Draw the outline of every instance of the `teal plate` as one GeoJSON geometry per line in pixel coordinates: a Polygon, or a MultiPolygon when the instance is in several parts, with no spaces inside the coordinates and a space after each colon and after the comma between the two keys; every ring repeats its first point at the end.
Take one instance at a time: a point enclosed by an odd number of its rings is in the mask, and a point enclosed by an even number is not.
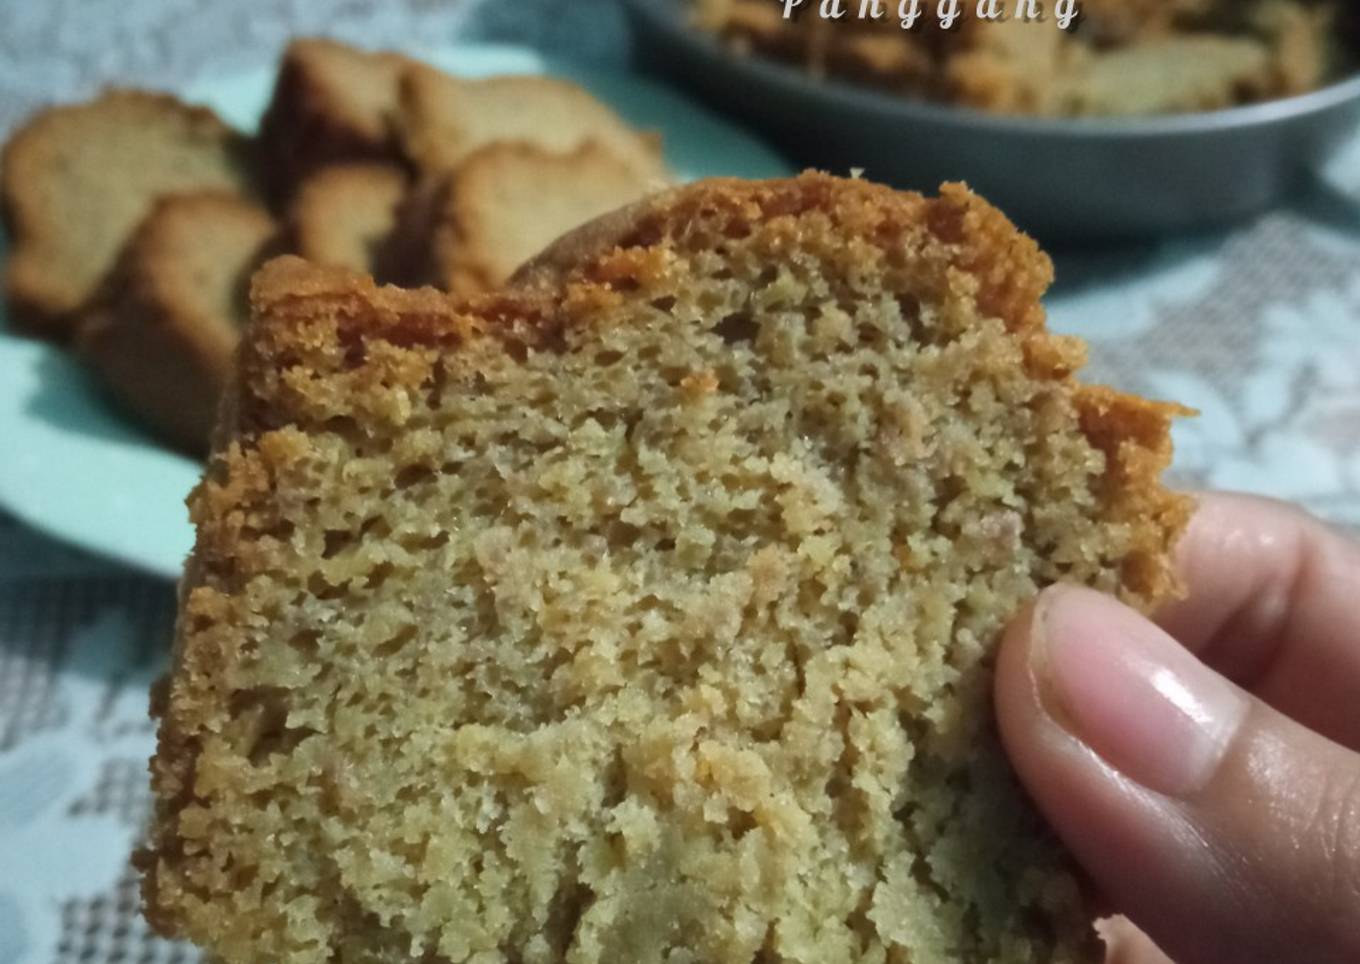
{"type": "MultiPolygon", "coordinates": [[[[28,524],[66,542],[154,574],[177,578],[194,538],[183,501],[202,471],[199,463],[163,448],[109,403],[81,367],[57,348],[10,334],[0,308],[0,506],[28,524]]],[[[677,94],[633,76],[601,73],[554,62],[528,50],[510,47],[461,46],[416,53],[420,58],[464,77],[506,73],[550,73],[580,81],[636,126],[662,133],[668,162],[683,180],[722,175],[755,178],[790,174],[788,164],[756,139],[677,94]]],[[[185,98],[211,107],[232,124],[253,130],[271,92],[274,70],[265,68],[192,85],[185,98]]]]}

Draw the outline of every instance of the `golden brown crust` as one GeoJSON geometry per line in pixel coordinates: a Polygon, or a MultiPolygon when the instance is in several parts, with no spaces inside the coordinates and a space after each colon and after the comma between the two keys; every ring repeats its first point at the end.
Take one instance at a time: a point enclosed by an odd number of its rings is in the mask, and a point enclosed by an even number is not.
{"type": "Polygon", "coordinates": [[[980,286],[978,297],[983,309],[1005,319],[1011,330],[1024,331],[1041,326],[1045,315],[1038,299],[1052,282],[1052,263],[1032,239],[1018,232],[1005,215],[960,184],[944,184],[939,198],[931,199],[864,181],[850,182],[809,171],[799,178],[758,182],[719,178],[706,179],[703,191],[687,185],[653,196],[603,216],[563,236],[520,269],[512,281],[523,287],[562,285],[582,271],[581,266],[600,259],[613,248],[638,248],[692,221],[720,219],[730,222],[734,231],[759,218],[792,217],[809,210],[825,210],[836,228],[888,243],[908,229],[926,225],[939,243],[921,252],[937,289],[951,284],[950,268],[976,277],[980,286]]]}
{"type": "MultiPolygon", "coordinates": [[[[405,919],[366,917],[360,899],[328,877],[304,923],[270,895],[276,885],[294,893],[301,879],[258,880],[248,860],[251,826],[269,824],[256,792],[287,807],[297,784],[267,782],[293,748],[326,746],[326,738],[292,721],[278,679],[291,666],[305,666],[319,623],[303,623],[297,634],[260,651],[261,636],[286,615],[267,607],[268,587],[297,564],[300,546],[331,542],[331,525],[358,525],[359,517],[296,525],[318,493],[315,472],[359,473],[368,445],[391,439],[414,446],[424,424],[412,414],[434,396],[453,409],[478,402],[479,375],[556,357],[570,337],[591,333],[636,291],[646,298],[659,278],[674,291],[676,258],[702,259],[745,240],[773,263],[795,248],[801,260],[854,265],[851,249],[895,273],[903,320],[913,317],[913,300],[939,307],[939,325],[965,304],[985,305],[989,313],[976,323],[999,333],[987,358],[954,353],[991,377],[1026,371],[1042,384],[1029,398],[1037,426],[1079,424],[1084,439],[1077,448],[1041,452],[1051,470],[1096,478],[1095,505],[1075,512],[1098,513],[1118,546],[1123,573],[1102,574],[1098,583],[1144,609],[1177,592],[1168,552],[1188,513],[1189,501],[1162,489],[1156,476],[1169,457],[1169,419],[1177,410],[1071,380],[1081,351],[1046,332],[1037,298],[1052,274],[1048,259],[989,206],[956,185],[933,200],[815,173],[788,180],[754,183],[709,180],[652,198],[564,239],[520,275],[517,287],[460,303],[436,292],[379,288],[369,279],[287,258],[268,263],[251,288],[255,317],[242,352],[239,379],[207,475],[189,503],[199,536],[185,579],[170,688],[156,706],[161,716],[158,751],[152,765],[156,812],[149,849],[141,854],[148,916],[159,929],[208,942],[223,959],[325,960],[345,939],[362,960],[397,959],[435,946],[401,934],[405,919]],[[218,904],[238,897],[251,908],[247,917],[224,919],[218,904]],[[323,935],[321,946],[288,944],[302,933],[323,935]],[[325,445],[355,454],[341,462],[327,461],[325,445]]],[[[1059,873],[1045,892],[1061,932],[1007,933],[1019,942],[1014,960],[1092,961],[1089,938],[1081,938],[1069,879],[1059,873]]],[[[345,785],[345,761],[322,757],[316,764],[295,761],[328,809],[327,826],[341,833],[355,789],[345,785]],[[308,766],[322,768],[316,789],[308,766]]],[[[444,936],[459,953],[476,917],[452,919],[416,897],[402,900],[412,917],[427,915],[423,940],[444,936]]],[[[710,787],[736,792],[766,778],[737,766],[738,755],[708,757],[710,787]]],[[[731,373],[683,371],[675,384],[684,405],[701,405],[731,373]]],[[[904,459],[925,457],[913,447],[911,406],[885,410],[901,423],[875,443],[900,448],[904,459]]],[[[985,517],[954,538],[991,540],[1004,550],[1015,520],[1003,514],[985,517]]],[[[928,902],[913,903],[911,874],[902,871],[880,896],[886,907],[928,915],[928,902]]],[[[751,579],[757,593],[782,581],[780,559],[756,554],[751,579]]],[[[658,891],[653,899],[704,921],[707,907],[681,886],[675,898],[658,891]]],[[[1043,866],[1041,877],[1057,866],[1029,829],[1016,837],[1043,866]]],[[[408,481],[417,488],[434,473],[460,474],[457,459],[444,468],[413,467],[408,481]]],[[[732,943],[732,956],[760,948],[763,930],[732,943]]],[[[566,919],[542,918],[569,932],[584,909],[566,907],[566,919]]],[[[552,954],[561,933],[543,933],[537,946],[544,960],[552,954]]],[[[902,740],[896,709],[883,718],[885,737],[902,740]]],[[[884,912],[875,906],[854,918],[869,932],[884,912]]],[[[460,580],[436,572],[432,592],[442,595],[460,580]]],[[[468,870],[440,872],[440,886],[457,887],[468,870]]],[[[629,775],[644,789],[658,772],[641,769],[629,775]]],[[[514,920],[496,920],[497,933],[521,935],[514,920]]],[[[735,842],[708,852],[715,863],[732,855],[735,842]]],[[[307,600],[330,591],[322,581],[304,588],[307,600]]],[[[500,550],[486,542],[484,563],[494,569],[500,550]]],[[[914,550],[902,544],[900,566],[915,566],[914,550]]],[[[770,932],[768,948],[799,936],[770,932]]],[[[391,572],[380,565],[362,578],[384,580],[391,572]]],[[[309,861],[291,869],[298,874],[322,873],[309,861]]],[[[666,936],[644,929],[633,935],[653,942],[666,936]]],[[[745,338],[739,320],[723,340],[745,338]]],[[[605,960],[613,959],[607,943],[593,947],[605,960]]],[[[289,833],[312,834],[318,827],[295,825],[289,833]]],[[[1040,515],[1060,507],[1037,503],[1031,511],[1040,515]]],[[[656,767],[680,758],[658,753],[656,767]]],[[[597,917],[609,909],[601,901],[589,911],[597,917]]],[[[601,423],[590,419],[584,431],[598,433],[601,423]]],[[[977,736],[981,721],[959,731],[977,736]]]]}
{"type": "Polygon", "coordinates": [[[249,151],[246,141],[205,108],[189,106],[168,95],[112,89],[90,103],[54,107],[36,114],[9,139],[0,158],[0,206],[12,244],[5,267],[5,287],[11,315],[16,324],[33,333],[60,339],[70,335],[77,311],[112,265],[124,241],[160,194],[204,188],[249,191],[249,151]]]}
{"type": "MultiPolygon", "coordinates": [[[[520,266],[508,281],[511,286],[529,290],[563,285],[570,273],[614,248],[621,246],[642,227],[658,208],[662,208],[676,195],[684,191],[685,187],[677,187],[650,196],[606,213],[561,235],[537,255],[520,266]]],[[[716,187],[721,181],[715,178],[705,182],[716,187]]],[[[731,180],[734,185],[744,183],[736,179],[731,180]]]]}
{"type": "Polygon", "coordinates": [[[114,396],[172,444],[198,455],[206,451],[221,394],[227,383],[239,334],[246,320],[245,282],[278,234],[273,220],[263,208],[230,193],[202,192],[161,198],[134,234],[92,305],[84,311],[77,335],[77,350],[95,369],[114,396]]]}

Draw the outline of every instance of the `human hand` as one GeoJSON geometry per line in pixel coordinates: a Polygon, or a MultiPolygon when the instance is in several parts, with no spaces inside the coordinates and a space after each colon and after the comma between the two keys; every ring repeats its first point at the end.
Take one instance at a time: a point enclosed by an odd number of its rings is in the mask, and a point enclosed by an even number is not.
{"type": "MultiPolygon", "coordinates": [[[[1008,629],[997,663],[996,704],[1003,743],[1029,793],[1112,906],[1126,914],[1178,964],[1360,963],[1360,547],[1296,508],[1243,496],[1207,495],[1177,552],[1189,595],[1150,622],[1106,596],[1075,587],[1048,588],[1008,629]]],[[[1109,960],[1125,964],[1167,961],[1134,927],[1115,927],[1109,960]]]]}

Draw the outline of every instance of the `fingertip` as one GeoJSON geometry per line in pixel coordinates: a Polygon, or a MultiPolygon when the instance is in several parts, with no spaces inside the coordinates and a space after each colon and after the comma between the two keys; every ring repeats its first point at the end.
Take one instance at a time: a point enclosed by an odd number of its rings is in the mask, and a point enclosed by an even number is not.
{"type": "Polygon", "coordinates": [[[1174,964],[1151,939],[1125,917],[1118,916],[1098,921],[1095,928],[1106,945],[1105,964],[1174,964]]]}
{"type": "MultiPolygon", "coordinates": [[[[998,729],[1008,757],[1035,804],[1081,864],[1086,888],[1092,895],[1107,895],[1112,874],[1120,875],[1141,848],[1139,840],[1149,826],[1165,825],[1157,810],[1160,799],[1146,796],[1135,785],[1126,781],[1071,730],[1063,714],[1053,715],[1051,684],[1044,681],[1050,670],[1046,635],[1071,631],[1060,611],[1066,607],[1092,603],[1090,589],[1060,584],[1044,589],[1011,620],[1003,634],[998,653],[994,686],[998,729]]],[[[1097,928],[1107,945],[1106,964],[1167,964],[1166,958],[1129,921],[1114,917],[1097,928]]],[[[1091,897],[1092,915],[1111,912],[1109,899],[1091,897]]],[[[1104,599],[1104,606],[1119,606],[1114,599],[1104,599]]]]}
{"type": "MultiPolygon", "coordinates": [[[[1239,621],[1242,614],[1259,606],[1262,595],[1291,585],[1308,546],[1328,536],[1325,526],[1298,506],[1269,498],[1237,493],[1205,493],[1196,497],[1196,510],[1175,549],[1176,565],[1187,590],[1185,597],[1168,603],[1157,614],[1157,622],[1194,652],[1204,650],[1229,622],[1239,621]]],[[[1258,635],[1265,636],[1273,627],[1262,627],[1258,635]]]]}
{"type": "MultiPolygon", "coordinates": [[[[997,687],[1005,686],[1018,671],[1024,671],[1029,661],[1029,651],[1033,638],[1036,615],[1046,596],[1054,590],[1050,588],[1042,591],[1025,605],[1009,622],[1002,636],[997,658],[997,687]]],[[[1022,677],[1029,674],[1021,672],[1022,677]]]]}
{"type": "Polygon", "coordinates": [[[993,686],[996,712],[1001,735],[1012,758],[1032,742],[1036,714],[1040,712],[1036,691],[1037,683],[1033,669],[1033,649],[1038,621],[1049,597],[1059,588],[1049,587],[1041,592],[1013,617],[1003,634],[998,652],[993,686]]]}
{"type": "MultiPolygon", "coordinates": [[[[995,682],[996,712],[1002,743],[1030,796],[1099,888],[1184,963],[1224,960],[1286,960],[1287,948],[1315,947],[1314,961],[1360,961],[1360,930],[1343,909],[1354,906],[1360,845],[1357,756],[1269,708],[1216,674],[1161,629],[1115,600],[1080,587],[1055,586],[1042,593],[1009,623],[999,647],[995,682]]],[[[1166,958],[1150,941],[1115,930],[1121,939],[1110,943],[1109,964],[1165,964],[1166,958]]]]}
{"type": "Polygon", "coordinates": [[[1200,497],[1199,508],[1177,549],[1177,564],[1187,595],[1157,612],[1156,622],[1216,671],[1316,732],[1353,749],[1360,749],[1360,715],[1354,712],[1354,695],[1360,687],[1360,650],[1353,642],[1360,634],[1360,616],[1354,600],[1360,596],[1360,545],[1298,506],[1253,496],[1215,493],[1200,497]]]}

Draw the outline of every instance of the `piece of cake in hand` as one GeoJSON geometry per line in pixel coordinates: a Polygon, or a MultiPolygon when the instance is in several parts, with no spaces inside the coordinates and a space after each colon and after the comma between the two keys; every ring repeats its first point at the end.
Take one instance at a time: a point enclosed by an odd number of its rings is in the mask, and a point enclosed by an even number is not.
{"type": "Polygon", "coordinates": [[[250,145],[207,109],[189,106],[167,95],[113,89],[90,103],[53,107],[34,116],[9,140],[0,159],[0,200],[12,246],[5,268],[5,286],[11,314],[17,325],[33,333],[64,341],[72,334],[81,308],[112,267],[123,245],[160,196],[205,189],[250,194],[250,145]]]}
{"type": "Polygon", "coordinates": [[[81,318],[76,337],[77,350],[92,366],[113,396],[167,441],[198,456],[207,451],[219,400],[231,372],[235,349],[248,316],[247,288],[251,272],[274,250],[279,229],[268,212],[256,204],[234,195],[214,191],[162,197],[131,238],[110,276],[81,318]]]}
{"type": "Polygon", "coordinates": [[[994,644],[1004,624],[1040,587],[1062,580],[1098,587],[1146,610],[1177,592],[1168,553],[1191,504],[1160,486],[1175,408],[1077,383],[1082,346],[1047,333],[1039,297],[1051,279],[1050,261],[999,213],[958,185],[933,199],[811,173],[773,182],[701,181],[609,215],[556,244],[504,291],[464,302],[281,259],[257,274],[238,382],[207,475],[190,502],[199,537],[185,577],[172,675],[154,703],[161,718],[151,845],[141,856],[148,916],[161,931],[193,939],[225,962],[809,962],[910,961],[914,964],[1096,962],[1100,951],[1068,863],[1016,786],[992,728],[989,691],[994,644]]]}

